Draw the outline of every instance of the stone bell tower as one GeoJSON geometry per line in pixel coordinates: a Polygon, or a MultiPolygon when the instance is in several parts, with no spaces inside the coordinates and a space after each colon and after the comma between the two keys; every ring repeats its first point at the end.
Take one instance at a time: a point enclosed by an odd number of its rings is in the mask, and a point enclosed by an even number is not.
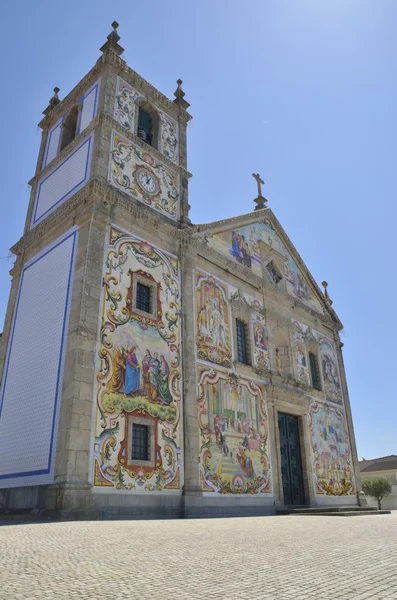
{"type": "MultiPolygon", "coordinates": [[[[118,489],[122,489],[122,474],[115,468],[97,468],[95,454],[101,455],[104,462],[111,463],[112,443],[122,453],[116,431],[130,426],[128,419],[138,411],[127,405],[118,411],[109,407],[115,396],[102,397],[97,412],[93,407],[106,382],[110,390],[110,368],[116,364],[118,348],[127,358],[135,345],[140,353],[153,342],[156,326],[166,341],[156,351],[159,372],[168,372],[179,354],[180,335],[174,333],[178,324],[178,271],[179,231],[189,226],[188,179],[186,148],[186,128],[190,117],[180,79],[172,102],[136,73],[123,61],[116,21],[95,65],[64,99],[59,99],[57,87],[39,125],[43,131],[36,171],[30,182],[31,193],[23,236],[11,249],[15,256],[11,290],[0,349],[1,394],[0,399],[0,508],[66,511],[97,509],[92,495],[93,477],[100,492],[117,482],[118,489]],[[100,303],[104,292],[111,301],[112,313],[110,329],[101,331],[110,309],[100,303]],[[113,292],[113,283],[126,277],[126,291],[123,299],[113,292]],[[112,248],[128,239],[118,256],[131,261],[124,271],[112,248]],[[126,332],[121,327],[123,314],[136,328],[126,332]],[[147,299],[147,307],[134,297],[139,293],[147,299]],[[103,441],[106,431],[110,437],[105,448],[103,441]],[[164,251],[152,250],[156,242],[164,251]]],[[[135,431],[153,434],[153,456],[148,456],[143,469],[145,481],[159,489],[150,473],[160,469],[167,488],[180,494],[180,434],[176,427],[159,429],[157,417],[145,412],[145,420],[134,419],[135,431]],[[166,475],[166,456],[172,458],[173,477],[166,475]],[[166,450],[161,435],[171,438],[166,450]]],[[[173,378],[171,392],[165,379],[163,397],[180,396],[180,373],[173,378]]],[[[165,422],[176,416],[164,399],[162,411],[165,422]]],[[[124,399],[123,389],[113,382],[113,393],[124,399]]],[[[151,389],[141,368],[142,389],[151,389]]],[[[135,467],[127,465],[130,475],[135,467]]]]}

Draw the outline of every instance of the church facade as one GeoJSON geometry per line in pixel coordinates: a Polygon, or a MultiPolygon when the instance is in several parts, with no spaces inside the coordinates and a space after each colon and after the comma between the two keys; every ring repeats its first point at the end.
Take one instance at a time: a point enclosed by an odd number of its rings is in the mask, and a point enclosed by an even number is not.
{"type": "Polygon", "coordinates": [[[0,509],[36,509],[66,516],[166,516],[177,517],[267,514],[291,506],[353,506],[361,503],[358,461],[339,334],[342,327],[326,291],[322,293],[261,193],[259,174],[257,208],[250,214],[203,225],[193,225],[189,218],[186,130],[190,117],[180,80],[172,102],[125,64],[115,22],[95,66],[61,102],[56,88],[40,124],[43,134],[23,236],[11,250],[16,255],[11,291],[0,349],[0,509]]]}

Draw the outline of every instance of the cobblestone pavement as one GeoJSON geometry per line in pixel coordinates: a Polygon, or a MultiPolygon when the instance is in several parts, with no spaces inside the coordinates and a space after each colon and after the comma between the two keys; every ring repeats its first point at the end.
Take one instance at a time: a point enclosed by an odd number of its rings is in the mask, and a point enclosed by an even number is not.
{"type": "Polygon", "coordinates": [[[230,519],[165,521],[121,521],[54,523],[7,525],[0,527],[0,600],[73,599],[152,599],[271,600],[331,599],[352,600],[397,599],[397,510],[391,515],[380,516],[340,517],[292,516],[230,519]]]}

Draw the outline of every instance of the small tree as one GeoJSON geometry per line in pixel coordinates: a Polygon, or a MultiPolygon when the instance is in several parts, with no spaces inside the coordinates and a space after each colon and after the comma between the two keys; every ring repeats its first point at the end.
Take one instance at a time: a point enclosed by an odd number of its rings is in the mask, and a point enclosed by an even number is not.
{"type": "Polygon", "coordinates": [[[362,480],[362,488],[365,494],[376,499],[378,503],[378,509],[381,510],[381,502],[384,497],[391,493],[392,489],[392,484],[388,479],[381,477],[370,478],[362,480]]]}

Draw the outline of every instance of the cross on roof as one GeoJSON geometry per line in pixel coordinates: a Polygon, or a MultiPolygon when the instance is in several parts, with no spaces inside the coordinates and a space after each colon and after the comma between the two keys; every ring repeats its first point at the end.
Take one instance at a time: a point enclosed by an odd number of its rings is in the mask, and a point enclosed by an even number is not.
{"type": "Polygon", "coordinates": [[[267,201],[262,195],[262,191],[261,187],[265,182],[263,181],[258,172],[257,174],[253,173],[252,175],[256,181],[257,182],[258,190],[258,195],[255,201],[257,204],[255,210],[261,209],[266,207],[265,206],[267,201]]]}

